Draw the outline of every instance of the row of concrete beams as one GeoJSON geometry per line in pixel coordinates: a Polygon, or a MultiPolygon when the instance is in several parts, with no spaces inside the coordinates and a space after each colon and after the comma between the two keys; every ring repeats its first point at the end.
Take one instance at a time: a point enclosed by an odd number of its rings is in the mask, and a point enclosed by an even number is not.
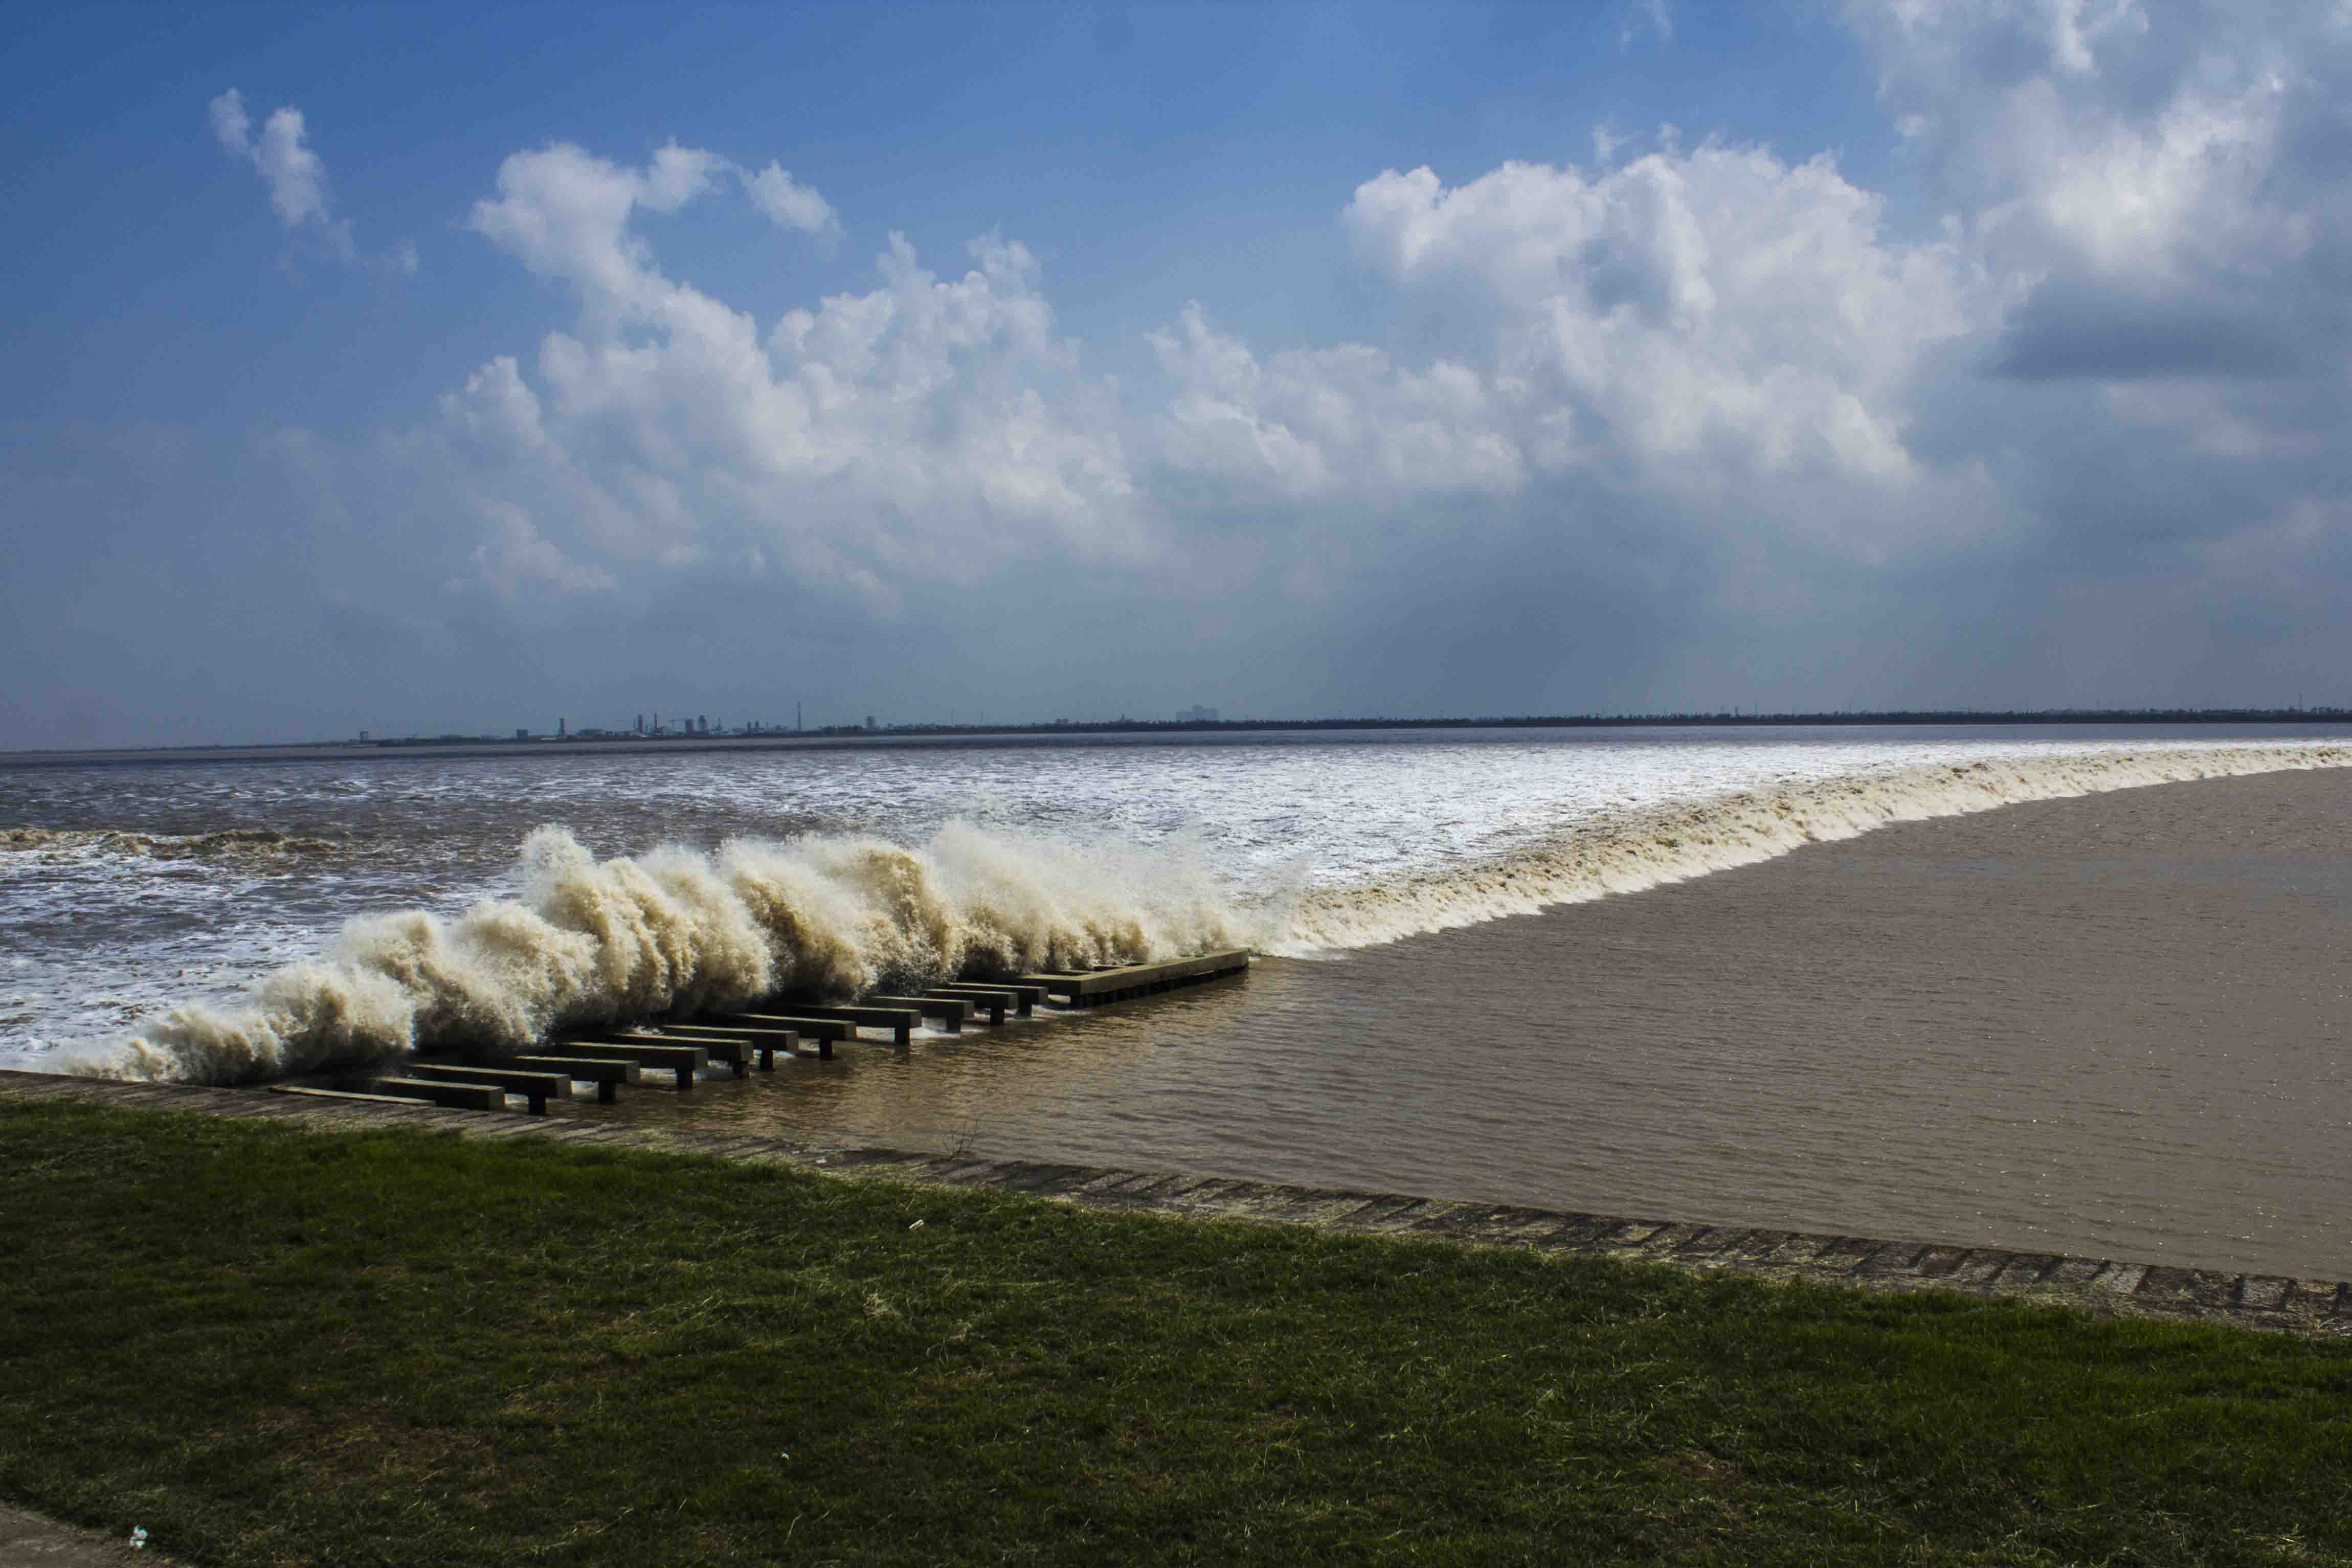
{"type": "Polygon", "coordinates": [[[667,1034],[713,1029],[789,1028],[826,1044],[822,1055],[831,1056],[830,1044],[855,1040],[860,1028],[887,1030],[898,1046],[909,1045],[914,1031],[927,1019],[936,1020],[946,1032],[960,1033],[964,1023],[977,1014],[985,1015],[992,1025],[1001,1025],[1008,1014],[1026,1016],[1045,993],[1036,986],[971,986],[940,987],[916,995],[872,995],[855,1005],[782,1003],[771,1005],[773,1010],[711,1015],[708,1019],[658,1026],[667,1034]]]}
{"type": "Polygon", "coordinates": [[[495,1067],[416,1061],[360,1092],[290,1085],[273,1086],[278,1093],[497,1110],[509,1093],[523,1097],[531,1113],[546,1115],[549,1100],[572,1098],[575,1082],[594,1083],[600,1103],[612,1103],[620,1084],[637,1084],[645,1068],[673,1072],[679,1091],[688,1090],[700,1068],[711,1061],[726,1061],[741,1079],[753,1065],[771,1072],[776,1051],[797,1055],[804,1038],[826,1059],[836,1043],[856,1039],[858,1027],[887,1028],[901,1047],[927,1016],[953,1034],[975,1013],[1000,1026],[1009,1012],[1024,1017],[1050,995],[1076,1006],[1090,1005],[1244,971],[1249,964],[1247,951],[1234,950],[1190,959],[1079,972],[1027,975],[1015,982],[947,985],[912,996],[873,995],[858,1005],[791,1005],[791,1013],[743,1013],[662,1026],[660,1035],[614,1034],[554,1042],[495,1067]]]}

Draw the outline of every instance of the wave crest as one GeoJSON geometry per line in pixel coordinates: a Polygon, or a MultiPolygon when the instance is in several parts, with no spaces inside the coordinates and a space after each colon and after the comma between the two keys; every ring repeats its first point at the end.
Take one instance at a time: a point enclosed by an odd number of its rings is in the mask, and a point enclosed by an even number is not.
{"type": "Polygon", "coordinates": [[[1274,951],[1290,954],[1368,945],[1618,893],[1632,892],[1775,858],[1812,842],[1847,838],[1892,823],[1971,813],[2007,805],[2174,782],[2268,772],[2352,765],[2352,746],[2308,745],[2180,750],[2005,758],[1825,780],[1633,811],[1565,829],[1499,858],[1371,886],[1315,889],[1299,896],[1274,951]]]}
{"type": "Polygon", "coordinates": [[[562,826],[537,828],[521,847],[522,899],[482,901],[454,921],[415,910],[350,920],[323,960],[283,968],[257,983],[245,1007],[179,1006],[79,1070],[110,1076],[227,1083],[389,1061],[425,1049],[507,1054],[530,1046],[552,1026],[631,1021],[678,1010],[734,1010],[784,989],[839,1000],[885,986],[910,988],[1078,963],[1138,962],[1260,942],[1265,934],[1181,853],[1094,852],[957,823],[917,848],[859,837],[730,840],[710,855],[668,846],[642,856],[599,859],[562,826]]]}

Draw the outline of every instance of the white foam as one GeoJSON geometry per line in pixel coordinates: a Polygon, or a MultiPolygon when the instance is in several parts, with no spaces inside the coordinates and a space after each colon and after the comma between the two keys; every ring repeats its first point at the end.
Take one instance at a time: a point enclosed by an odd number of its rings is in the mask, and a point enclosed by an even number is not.
{"type": "Polygon", "coordinates": [[[442,1048],[520,1049],[552,1026],[632,1020],[677,1009],[739,1009],[786,984],[844,998],[866,991],[1113,962],[1132,963],[1257,942],[1265,933],[1181,853],[1081,848],[1002,829],[953,823],[917,847],[861,837],[815,836],[789,842],[733,839],[709,855],[675,847],[599,860],[561,826],[535,830],[521,847],[522,898],[482,900],[454,920],[419,910],[350,919],[326,957],[281,968],[256,983],[240,1006],[182,1005],[71,1066],[99,1075],[233,1083],[442,1048]]]}
{"type": "Polygon", "coordinates": [[[1659,885],[1773,858],[1811,842],[1847,838],[1888,824],[1976,812],[2011,804],[2211,777],[2352,765],[2352,746],[2318,744],[2011,756],[1750,790],[1714,798],[1640,808],[1568,828],[1496,858],[1370,885],[1318,888],[1300,896],[1275,951],[1292,954],[1358,947],[1659,885]]]}
{"type": "Polygon", "coordinates": [[[158,835],[111,829],[44,829],[17,827],[0,829],[0,852],[26,853],[51,857],[86,852],[131,856],[167,860],[206,859],[231,861],[332,854],[338,847],[327,840],[283,834],[268,829],[240,828],[193,835],[158,835]]]}
{"type": "Polygon", "coordinates": [[[639,1021],[676,1010],[739,1008],[787,986],[832,997],[1110,962],[1139,962],[1234,945],[1299,955],[1344,950],[1704,875],[1894,823],[2164,782],[2352,763],[2352,747],[2316,743],[2061,751],[2011,747],[1988,757],[1803,777],[1582,811],[1568,823],[1490,839],[1486,850],[1439,859],[1407,852],[1390,871],[1319,883],[1301,858],[1268,864],[1281,839],[1261,833],[1248,876],[1181,834],[1151,841],[1112,829],[1086,839],[954,819],[911,846],[856,833],[729,839],[709,853],[674,847],[599,860],[564,826],[540,827],[524,841],[509,897],[484,897],[458,913],[417,909],[352,917],[321,957],[271,969],[235,1001],[184,1004],[75,1058],[79,1071],[231,1083],[447,1047],[522,1048],[552,1026],[639,1021]]]}

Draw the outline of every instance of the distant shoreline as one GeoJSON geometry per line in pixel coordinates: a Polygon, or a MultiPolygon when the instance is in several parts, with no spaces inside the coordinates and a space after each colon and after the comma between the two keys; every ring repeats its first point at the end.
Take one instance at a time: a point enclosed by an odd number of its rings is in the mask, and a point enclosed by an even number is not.
{"type": "Polygon", "coordinates": [[[214,742],[171,747],[0,751],[0,767],[68,766],[109,763],[362,760],[386,757],[567,756],[834,748],[926,742],[1118,735],[1205,734],[1374,731],[1718,728],[2021,727],[2060,725],[2352,725],[2352,708],[2318,708],[1848,711],[1804,713],[1695,713],[1493,716],[1423,719],[1370,718],[1202,721],[1116,721],[1010,725],[914,724],[716,734],[643,735],[625,732],[518,739],[457,735],[244,744],[214,742]]]}

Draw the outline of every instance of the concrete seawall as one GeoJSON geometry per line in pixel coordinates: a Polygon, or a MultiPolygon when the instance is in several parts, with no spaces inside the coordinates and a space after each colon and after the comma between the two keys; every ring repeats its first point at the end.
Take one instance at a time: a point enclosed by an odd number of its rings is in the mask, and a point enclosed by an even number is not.
{"type": "Polygon", "coordinates": [[[1616,1216],[1094,1166],[928,1153],[771,1138],[663,1131],[483,1111],[355,1101],[322,1102],[249,1091],[171,1084],[140,1084],[0,1070],[0,1102],[68,1102],[293,1122],[323,1131],[412,1129],[698,1155],[848,1177],[996,1189],[1095,1208],[1304,1226],[1328,1231],[1499,1247],[1885,1291],[1937,1290],[2070,1307],[2100,1314],[2171,1320],[2352,1340],[2352,1283],[2160,1266],[1990,1248],[1616,1216]]]}

